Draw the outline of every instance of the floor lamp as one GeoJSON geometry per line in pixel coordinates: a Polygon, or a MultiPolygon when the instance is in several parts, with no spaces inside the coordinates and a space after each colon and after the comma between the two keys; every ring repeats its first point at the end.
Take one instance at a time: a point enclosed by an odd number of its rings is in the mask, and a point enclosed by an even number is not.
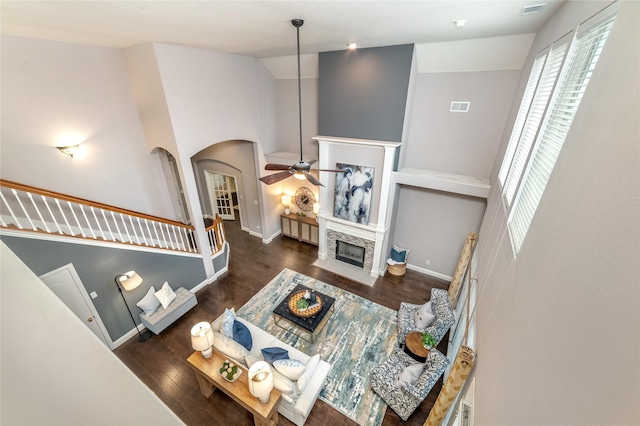
{"type": "Polygon", "coordinates": [[[151,333],[147,330],[143,335],[139,330],[132,314],[127,303],[122,290],[122,286],[127,291],[133,290],[141,284],[143,280],[141,276],[134,271],[129,271],[124,274],[116,276],[115,279],[118,290],[119,290],[125,304],[132,320],[135,328],[139,335],[138,342],[143,342],[147,340],[151,337],[151,333]]]}

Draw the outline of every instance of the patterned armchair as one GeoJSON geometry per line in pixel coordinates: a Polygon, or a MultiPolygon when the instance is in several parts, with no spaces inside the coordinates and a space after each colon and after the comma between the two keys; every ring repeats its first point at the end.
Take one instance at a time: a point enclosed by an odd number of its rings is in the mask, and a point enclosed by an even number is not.
{"type": "Polygon", "coordinates": [[[371,384],[372,388],[405,422],[418,406],[427,396],[445,370],[449,362],[445,355],[434,348],[430,350],[425,363],[422,372],[414,384],[406,382],[397,387],[398,376],[403,372],[405,368],[419,363],[399,349],[396,348],[386,361],[372,371],[371,384]]]}
{"type": "Polygon", "coordinates": [[[449,329],[455,322],[455,316],[452,308],[450,304],[448,294],[446,290],[438,289],[431,289],[431,305],[433,313],[436,318],[426,329],[419,329],[415,322],[415,315],[421,305],[402,302],[398,311],[398,341],[402,346],[407,335],[412,332],[430,333],[436,340],[439,343],[449,329]]]}

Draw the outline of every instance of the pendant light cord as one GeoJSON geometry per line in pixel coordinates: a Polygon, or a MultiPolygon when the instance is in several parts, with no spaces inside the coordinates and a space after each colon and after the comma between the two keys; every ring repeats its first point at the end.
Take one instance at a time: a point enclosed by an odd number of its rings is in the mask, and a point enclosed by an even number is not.
{"type": "Polygon", "coordinates": [[[304,161],[303,160],[302,147],[302,117],[301,94],[301,76],[300,53],[300,44],[299,29],[301,25],[297,27],[297,55],[298,77],[298,92],[299,114],[299,134],[300,156],[300,162],[304,161]]]}

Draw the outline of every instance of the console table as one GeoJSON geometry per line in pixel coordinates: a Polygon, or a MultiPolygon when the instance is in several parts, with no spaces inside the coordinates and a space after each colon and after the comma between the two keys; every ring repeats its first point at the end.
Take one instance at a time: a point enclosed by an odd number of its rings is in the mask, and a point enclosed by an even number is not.
{"type": "Polygon", "coordinates": [[[315,218],[310,218],[306,216],[299,216],[295,213],[281,214],[281,222],[282,234],[285,236],[296,239],[299,241],[315,245],[319,245],[319,228],[315,218]]]}

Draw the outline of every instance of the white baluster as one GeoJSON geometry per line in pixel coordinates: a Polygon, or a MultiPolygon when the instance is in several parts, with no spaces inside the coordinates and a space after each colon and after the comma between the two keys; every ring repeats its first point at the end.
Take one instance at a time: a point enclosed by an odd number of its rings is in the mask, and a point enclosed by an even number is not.
{"type": "Polygon", "coordinates": [[[63,234],[63,233],[54,215],[53,214],[51,209],[44,195],[41,195],[42,200],[43,200],[52,219],[57,228],[58,232],[58,233],[63,234]]]}
{"type": "MultiPolygon", "coordinates": [[[[139,229],[141,233],[144,240],[145,245],[149,246],[147,239],[144,233],[144,230],[139,217],[137,217],[137,221],[139,226],[139,229]]],[[[151,238],[151,234],[149,231],[149,238],[151,238]]],[[[148,227],[147,225],[147,229],[148,231],[148,227]]]]}
{"type": "Polygon", "coordinates": [[[176,241],[175,242],[175,247],[172,242],[172,248],[176,248],[179,250],[181,250],[176,231],[177,226],[171,226],[171,228],[168,227],[168,224],[167,227],[167,232],[168,234],[170,229],[173,233],[173,237],[172,241],[176,241]]]}
{"type": "MultiPolygon", "coordinates": [[[[155,246],[158,246],[162,248],[162,241],[159,236],[157,230],[155,221],[154,220],[151,224],[154,232],[156,236],[156,239],[157,243],[153,245],[155,246]]],[[[149,230],[148,223],[149,221],[147,219],[147,227],[149,230]]],[[[165,244],[166,246],[166,243],[165,244]]]]}
{"type": "Polygon", "coordinates": [[[67,200],[67,204],[69,207],[76,222],[77,226],[78,226],[83,237],[86,238],[86,234],[85,234],[81,224],[78,219],[73,208],[72,204],[68,201],[67,200]]]}
{"type": "Polygon", "coordinates": [[[123,242],[124,242],[124,240],[121,232],[118,225],[118,222],[113,211],[111,211],[111,216],[113,221],[116,228],[116,231],[119,235],[120,241],[123,242]]]}
{"type": "Polygon", "coordinates": [[[96,224],[100,233],[102,237],[102,239],[106,241],[106,237],[102,228],[100,225],[99,221],[95,212],[95,209],[91,206],[90,205],[90,209],[96,222],[96,224]]]}
{"type": "Polygon", "coordinates": [[[32,229],[37,232],[37,229],[30,217],[17,193],[16,189],[11,189],[14,195],[26,217],[30,224],[32,229]]]}
{"type": "Polygon", "coordinates": [[[47,233],[51,233],[51,232],[48,226],[38,208],[37,205],[36,205],[31,193],[27,193],[27,194],[43,225],[47,233]]]}
{"type": "Polygon", "coordinates": [[[111,236],[112,241],[116,242],[116,239],[111,229],[105,214],[105,210],[103,209],[101,209],[102,216],[105,222],[108,231],[111,236]]]}
{"type": "Polygon", "coordinates": [[[188,245],[186,244],[185,243],[183,235],[184,228],[179,228],[177,233],[180,238],[180,242],[182,246],[184,251],[190,251],[188,245]]]}
{"type": "Polygon", "coordinates": [[[0,195],[9,212],[13,219],[13,220],[18,228],[20,229],[24,229],[20,223],[18,219],[11,208],[4,195],[1,191],[0,194],[0,195]]]}
{"type": "Polygon", "coordinates": [[[135,226],[132,219],[132,216],[128,216],[129,218],[130,223],[133,231],[136,238],[137,244],[140,245],[141,245],[140,240],[137,234],[135,226]]]}
{"type": "Polygon", "coordinates": [[[73,230],[72,229],[60,204],[58,199],[54,199],[59,210],[67,227],[69,228],[69,233],[68,235],[74,236],[73,230]]]}
{"type": "Polygon", "coordinates": [[[98,239],[97,238],[92,226],[91,227],[90,222],[87,216],[83,205],[80,204],[80,209],[87,224],[88,228],[92,235],[93,240],[94,239],[98,239]]]}

